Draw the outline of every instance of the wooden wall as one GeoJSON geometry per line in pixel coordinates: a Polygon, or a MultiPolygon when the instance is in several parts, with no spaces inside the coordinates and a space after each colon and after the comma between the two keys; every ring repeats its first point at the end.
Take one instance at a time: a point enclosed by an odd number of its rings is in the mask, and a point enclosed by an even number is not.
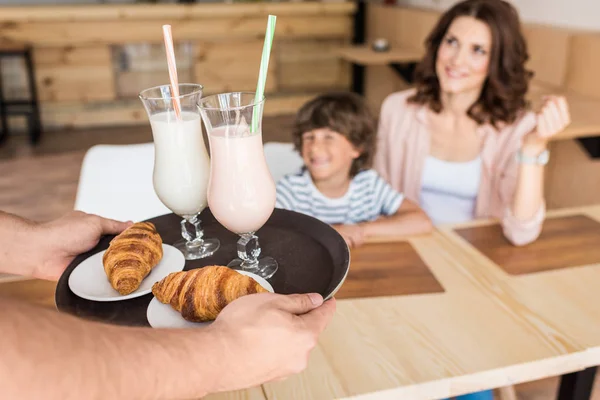
{"type": "Polygon", "coordinates": [[[3,7],[0,16],[0,41],[33,44],[38,90],[42,105],[42,119],[46,128],[146,123],[146,117],[136,95],[141,89],[169,82],[162,44],[162,24],[171,23],[176,44],[187,44],[192,48],[189,62],[179,64],[180,82],[189,81],[204,84],[206,94],[234,90],[255,91],[268,13],[278,15],[274,45],[269,68],[265,114],[293,113],[308,99],[323,91],[350,89],[350,67],[336,55],[335,48],[348,45],[352,35],[352,17],[355,7],[354,3],[263,3],[168,5],[119,5],[30,7],[3,7]],[[144,43],[156,44],[145,62],[130,65],[132,60],[122,60],[127,53],[123,47],[144,43]]]}

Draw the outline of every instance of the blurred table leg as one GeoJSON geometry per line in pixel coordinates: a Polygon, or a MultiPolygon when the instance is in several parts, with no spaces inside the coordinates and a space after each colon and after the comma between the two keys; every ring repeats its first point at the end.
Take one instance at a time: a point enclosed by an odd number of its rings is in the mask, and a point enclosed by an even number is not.
{"type": "Polygon", "coordinates": [[[596,374],[597,367],[593,367],[580,371],[565,375],[562,376],[558,396],[558,400],[589,400],[591,397],[593,386],[596,374]]]}

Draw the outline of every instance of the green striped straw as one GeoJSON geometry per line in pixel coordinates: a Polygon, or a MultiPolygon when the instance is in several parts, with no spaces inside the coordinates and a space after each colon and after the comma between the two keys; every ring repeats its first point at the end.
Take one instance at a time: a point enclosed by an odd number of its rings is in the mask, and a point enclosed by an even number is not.
{"type": "MultiPolygon", "coordinates": [[[[257,104],[263,99],[265,88],[269,61],[276,24],[276,16],[269,14],[262,55],[256,92],[255,97],[255,104],[257,104]]],[[[260,108],[255,106],[253,113],[253,117],[251,129],[252,133],[254,133],[258,131],[260,120],[260,108]]]]}

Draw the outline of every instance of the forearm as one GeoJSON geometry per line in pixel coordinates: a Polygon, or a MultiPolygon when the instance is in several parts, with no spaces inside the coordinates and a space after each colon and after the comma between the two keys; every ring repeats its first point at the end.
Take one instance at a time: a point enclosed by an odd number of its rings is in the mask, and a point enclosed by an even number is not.
{"type": "Polygon", "coordinates": [[[0,272],[21,275],[32,276],[35,266],[35,262],[31,256],[35,251],[36,244],[34,238],[37,224],[31,221],[0,211],[0,272]]]}
{"type": "Polygon", "coordinates": [[[192,335],[190,331],[176,330],[155,330],[143,328],[124,328],[88,322],[47,310],[39,309],[13,301],[0,299],[0,333],[0,346],[3,350],[0,359],[0,385],[6,398],[37,399],[65,399],[108,398],[113,399],[186,398],[199,397],[209,392],[218,376],[224,370],[209,331],[194,330],[192,335]]]}
{"type": "Polygon", "coordinates": [[[528,220],[535,216],[542,206],[544,193],[544,167],[537,165],[520,164],[517,179],[517,184],[512,205],[512,213],[514,217],[520,220],[528,220]]]}
{"type": "Polygon", "coordinates": [[[433,229],[432,223],[423,211],[419,210],[404,212],[398,213],[388,217],[382,217],[375,221],[362,223],[366,238],[375,237],[406,236],[428,233],[433,229]]]}

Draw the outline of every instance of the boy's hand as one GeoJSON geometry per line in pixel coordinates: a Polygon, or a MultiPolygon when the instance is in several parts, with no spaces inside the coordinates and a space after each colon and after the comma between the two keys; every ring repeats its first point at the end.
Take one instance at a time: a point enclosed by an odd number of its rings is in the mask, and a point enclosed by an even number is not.
{"type": "Polygon", "coordinates": [[[357,247],[363,245],[365,241],[365,236],[364,229],[359,225],[349,225],[337,224],[332,226],[345,240],[349,247],[357,247]]]}

